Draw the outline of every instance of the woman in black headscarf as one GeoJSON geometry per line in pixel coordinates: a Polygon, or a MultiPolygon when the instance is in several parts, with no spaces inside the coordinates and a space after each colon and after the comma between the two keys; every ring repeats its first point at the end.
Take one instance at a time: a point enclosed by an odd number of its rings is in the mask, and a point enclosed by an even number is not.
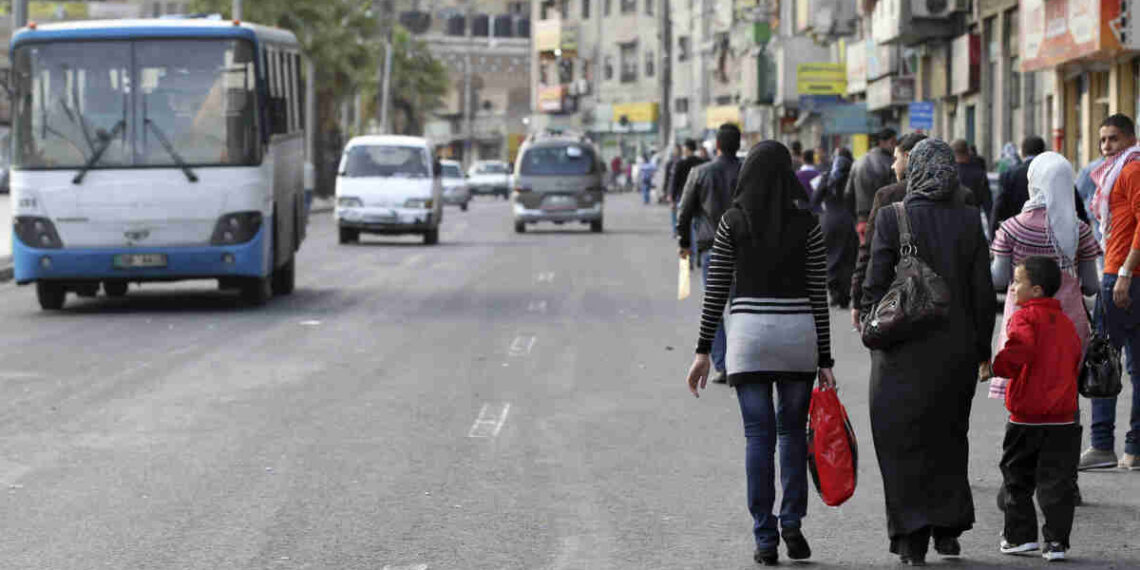
{"type": "MultiPolygon", "coordinates": [[[[942,140],[926,139],[911,151],[906,174],[907,192],[904,202],[918,255],[946,281],[952,294],[949,320],[888,349],[872,351],[871,416],[874,443],[884,485],[891,552],[898,554],[904,563],[923,564],[932,536],[937,553],[954,557],[960,553],[959,535],[973,526],[974,510],[967,474],[969,417],[980,364],[988,362],[994,319],[994,291],[989,270],[988,248],[977,209],[953,199],[960,185],[951,148],[942,140]]],[[[877,215],[871,249],[872,255],[865,280],[863,314],[868,314],[890,287],[900,255],[899,226],[895,208],[882,208],[877,215]]]]}
{"type": "Polygon", "coordinates": [[[843,195],[853,162],[853,158],[849,150],[840,147],[830,169],[819,177],[811,199],[812,211],[818,211],[822,205],[821,223],[827,254],[828,288],[832,304],[844,309],[848,308],[850,301],[850,284],[855,266],[859,244],[853,203],[849,209],[843,195]]]}
{"type": "Polygon", "coordinates": [[[697,353],[687,378],[693,396],[705,387],[709,370],[709,351],[727,302],[730,314],[726,323],[728,384],[736,388],[746,435],[746,465],[749,509],[754,519],[755,562],[775,565],[781,535],[790,559],[806,559],[812,554],[800,527],[807,508],[806,427],[811,390],[817,375],[823,385],[833,385],[826,283],[826,257],[822,233],[813,215],[802,207],[802,187],[793,173],[789,151],[779,142],[766,141],[754,146],[741,168],[732,206],[721,218],[710,258],[697,353]],[[775,457],[777,439],[783,496],[779,516],[773,516],[775,457]],[[778,395],[778,405],[773,397],[773,388],[778,395]]]}

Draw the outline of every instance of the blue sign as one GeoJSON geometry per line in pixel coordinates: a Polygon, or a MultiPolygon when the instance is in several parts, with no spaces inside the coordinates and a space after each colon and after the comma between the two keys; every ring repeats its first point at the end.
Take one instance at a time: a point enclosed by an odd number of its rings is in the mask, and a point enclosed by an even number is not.
{"type": "Polygon", "coordinates": [[[935,106],[933,102],[911,102],[909,105],[909,128],[916,130],[930,130],[934,128],[934,122],[935,106]]]}
{"type": "Polygon", "coordinates": [[[882,128],[882,121],[877,115],[868,113],[866,103],[854,103],[828,106],[819,110],[824,129],[824,134],[835,135],[864,134],[872,133],[882,128]]]}
{"type": "Polygon", "coordinates": [[[799,110],[802,112],[808,112],[821,110],[822,108],[843,103],[839,95],[799,95],[799,110]]]}

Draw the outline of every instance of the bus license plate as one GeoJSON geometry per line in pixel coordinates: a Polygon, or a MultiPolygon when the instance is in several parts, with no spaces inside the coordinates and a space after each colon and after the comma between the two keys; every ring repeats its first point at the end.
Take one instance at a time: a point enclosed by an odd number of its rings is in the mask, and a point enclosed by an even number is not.
{"type": "Polygon", "coordinates": [[[164,254],[121,254],[114,256],[114,267],[126,269],[135,268],[144,268],[167,267],[167,256],[164,254]]]}

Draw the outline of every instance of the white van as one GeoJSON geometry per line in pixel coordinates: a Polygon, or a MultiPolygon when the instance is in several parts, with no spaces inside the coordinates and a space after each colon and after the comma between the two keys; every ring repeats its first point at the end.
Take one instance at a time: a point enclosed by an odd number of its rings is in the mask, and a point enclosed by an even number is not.
{"type": "Polygon", "coordinates": [[[360,233],[370,233],[386,235],[423,234],[425,244],[437,244],[442,216],[442,183],[440,165],[434,158],[431,147],[425,138],[383,135],[353,137],[346,146],[340,163],[336,184],[337,204],[335,214],[341,244],[358,242],[360,233]]]}

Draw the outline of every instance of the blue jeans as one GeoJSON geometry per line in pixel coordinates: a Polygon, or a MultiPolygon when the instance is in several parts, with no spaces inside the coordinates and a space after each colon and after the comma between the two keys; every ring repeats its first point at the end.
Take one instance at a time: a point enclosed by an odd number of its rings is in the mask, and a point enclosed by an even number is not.
{"type": "Polygon", "coordinates": [[[801,380],[782,380],[740,385],[736,388],[742,415],[746,440],[746,465],[748,505],[754,520],[754,533],[757,547],[763,549],[777,548],[779,541],[776,516],[771,513],[775,500],[775,457],[778,440],[781,485],[783,492],[778,520],[782,529],[798,529],[806,513],[808,496],[806,427],[813,382],[801,380]],[[773,384],[778,394],[778,403],[773,403],[773,384]]]}
{"type": "MultiPolygon", "coordinates": [[[[711,359],[716,371],[725,371],[726,367],[726,336],[724,328],[723,317],[717,329],[711,351],[711,359]]],[[[700,253],[703,285],[707,288],[709,265],[709,261],[711,254],[711,249],[700,253]]]]}
{"type": "MultiPolygon", "coordinates": [[[[1127,311],[1118,308],[1112,300],[1112,292],[1117,280],[1117,275],[1106,274],[1103,278],[1100,300],[1104,305],[1103,323],[1097,325],[1105,327],[1113,345],[1124,348],[1127,369],[1132,385],[1130,426],[1125,438],[1125,453],[1140,455],[1140,378],[1137,374],[1136,358],[1140,356],[1140,280],[1133,279],[1130,289],[1133,307],[1127,311]]],[[[1092,400],[1092,419],[1090,429],[1091,447],[1102,450],[1114,450],[1117,398],[1092,400]]],[[[1098,321],[1102,319],[1098,309],[1098,321]]]]}
{"type": "Polygon", "coordinates": [[[675,204],[670,207],[671,216],[671,220],[670,229],[672,235],[676,236],[677,217],[678,217],[677,207],[675,204]]]}
{"type": "Polygon", "coordinates": [[[641,187],[641,191],[644,204],[649,204],[650,200],[651,184],[642,182],[641,187]]]}

